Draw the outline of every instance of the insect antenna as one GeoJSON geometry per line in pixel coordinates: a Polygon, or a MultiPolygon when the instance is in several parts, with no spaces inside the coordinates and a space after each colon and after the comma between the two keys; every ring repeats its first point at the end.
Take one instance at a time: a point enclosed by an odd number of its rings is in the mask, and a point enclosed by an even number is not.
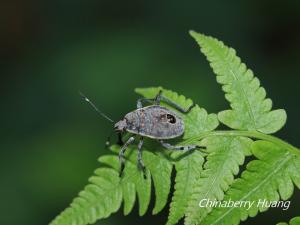
{"type": "Polygon", "coordinates": [[[98,109],[95,104],[88,99],[82,92],[79,92],[80,95],[83,99],[85,101],[91,105],[94,109],[96,112],[97,112],[103,117],[109,121],[113,123],[115,122],[109,117],[98,109]]]}

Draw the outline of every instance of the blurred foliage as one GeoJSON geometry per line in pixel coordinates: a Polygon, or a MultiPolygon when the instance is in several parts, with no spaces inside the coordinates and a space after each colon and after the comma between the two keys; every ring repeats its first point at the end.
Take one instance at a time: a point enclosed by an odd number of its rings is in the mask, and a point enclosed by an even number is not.
{"type": "MultiPolygon", "coordinates": [[[[160,85],[177,91],[191,98],[210,112],[217,112],[228,107],[209,67],[193,41],[187,33],[190,28],[217,37],[235,48],[241,57],[260,79],[275,103],[274,108],[286,108],[289,120],[286,126],[279,135],[296,146],[300,146],[298,117],[299,107],[299,65],[298,61],[300,49],[299,42],[300,5],[298,1],[289,0],[284,2],[275,1],[190,1],[186,3],[179,1],[110,1],[106,0],[94,1],[75,0],[71,1],[30,1],[12,0],[0,2],[1,33],[0,38],[1,105],[1,138],[0,165],[2,202],[0,220],[0,224],[46,224],[59,212],[64,208],[83,186],[97,164],[96,159],[107,151],[103,147],[106,137],[111,132],[111,125],[97,116],[79,97],[78,90],[82,91],[87,95],[104,111],[116,119],[135,108],[137,95],[132,91],[136,87],[160,85]]],[[[124,218],[120,213],[100,224],[140,224],[162,224],[166,214],[153,217],[149,214],[139,219],[135,213],[124,218]]],[[[274,224],[278,221],[286,221],[296,215],[296,210],[299,205],[299,192],[293,197],[290,209],[286,214],[279,210],[271,210],[257,218],[262,222],[267,221],[274,224]]],[[[250,220],[244,224],[253,224],[250,220]]]]}

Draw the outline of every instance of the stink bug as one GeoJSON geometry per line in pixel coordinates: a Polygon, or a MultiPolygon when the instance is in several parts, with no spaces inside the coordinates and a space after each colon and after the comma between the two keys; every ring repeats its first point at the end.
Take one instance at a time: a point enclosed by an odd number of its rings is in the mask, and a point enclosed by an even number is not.
{"type": "MultiPolygon", "coordinates": [[[[155,98],[151,99],[143,98],[137,100],[137,109],[126,114],[123,119],[114,124],[114,131],[118,134],[119,144],[123,145],[119,153],[119,159],[121,167],[120,174],[121,176],[123,171],[125,163],[124,154],[129,145],[133,143],[138,135],[139,139],[138,148],[138,166],[142,169],[145,175],[145,166],[142,159],[142,154],[143,138],[145,137],[158,140],[163,147],[172,150],[193,150],[199,147],[197,145],[175,146],[165,142],[165,140],[172,139],[183,135],[184,131],[184,122],[176,113],[176,112],[160,105],[161,102],[164,102],[182,113],[188,113],[195,105],[194,103],[186,110],[170,99],[162,95],[162,91],[159,91],[155,98]],[[124,144],[122,140],[122,133],[127,132],[132,134],[128,140],[124,144]],[[149,103],[153,105],[143,107],[143,103],[149,103]]],[[[104,114],[87,98],[81,93],[85,101],[92,105],[93,108],[104,117],[110,121],[114,121],[104,114]]]]}

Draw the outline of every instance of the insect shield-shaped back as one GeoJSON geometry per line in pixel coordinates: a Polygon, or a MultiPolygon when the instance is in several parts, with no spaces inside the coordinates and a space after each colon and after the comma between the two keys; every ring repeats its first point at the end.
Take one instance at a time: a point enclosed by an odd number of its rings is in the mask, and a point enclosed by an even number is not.
{"type": "Polygon", "coordinates": [[[127,127],[126,129],[128,132],[155,139],[169,139],[174,138],[180,136],[184,133],[184,124],[182,119],[174,112],[164,107],[158,105],[154,105],[150,106],[141,108],[129,113],[124,117],[127,122],[127,127]]]}

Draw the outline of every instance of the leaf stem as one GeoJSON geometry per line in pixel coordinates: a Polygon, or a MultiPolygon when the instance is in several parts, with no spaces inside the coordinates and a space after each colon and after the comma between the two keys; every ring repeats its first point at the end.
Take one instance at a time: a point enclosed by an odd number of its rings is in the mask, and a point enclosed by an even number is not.
{"type": "MultiPolygon", "coordinates": [[[[300,152],[298,148],[288,143],[281,139],[274,136],[262,133],[255,131],[247,131],[227,130],[229,131],[224,130],[222,131],[214,131],[206,132],[196,137],[192,138],[194,140],[201,140],[207,137],[214,136],[241,136],[264,140],[271,142],[287,150],[296,155],[300,156],[300,152]]],[[[190,139],[189,142],[191,141],[190,139]]]]}

